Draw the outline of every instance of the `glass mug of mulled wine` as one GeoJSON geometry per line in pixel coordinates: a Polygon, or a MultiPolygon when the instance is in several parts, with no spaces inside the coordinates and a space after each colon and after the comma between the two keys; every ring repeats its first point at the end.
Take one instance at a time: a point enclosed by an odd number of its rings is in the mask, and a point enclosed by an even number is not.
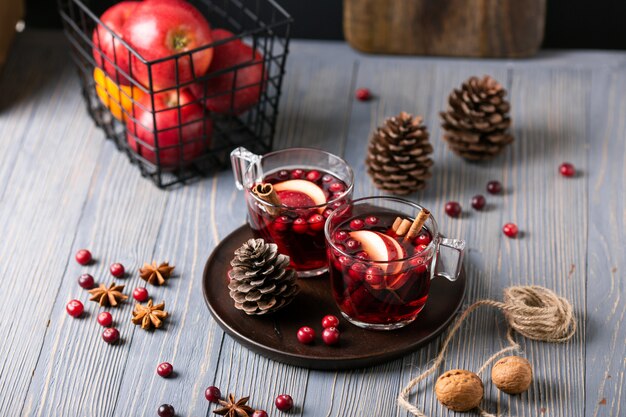
{"type": "Polygon", "coordinates": [[[407,200],[393,197],[367,197],[350,202],[331,213],[325,226],[325,234],[332,291],[336,302],[343,316],[352,323],[363,328],[379,330],[388,330],[400,328],[414,321],[427,301],[431,279],[440,276],[452,281],[457,279],[461,270],[465,241],[441,237],[436,221],[427,209],[407,200]]]}
{"type": "Polygon", "coordinates": [[[244,191],[248,210],[248,223],[256,235],[278,245],[279,252],[290,257],[291,264],[297,272],[299,277],[311,277],[319,275],[327,271],[326,248],[324,234],[324,224],[334,209],[352,200],[353,174],[351,167],[341,158],[325,151],[308,148],[292,148],[273,152],[260,156],[240,146],[231,153],[231,160],[237,187],[244,191]]]}

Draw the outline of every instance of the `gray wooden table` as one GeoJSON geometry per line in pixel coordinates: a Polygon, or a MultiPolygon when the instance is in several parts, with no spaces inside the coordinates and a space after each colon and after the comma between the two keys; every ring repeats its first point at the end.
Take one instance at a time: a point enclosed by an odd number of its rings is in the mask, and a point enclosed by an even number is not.
{"type": "MultiPolygon", "coordinates": [[[[249,352],[223,333],[210,316],[201,293],[201,274],[206,259],[218,241],[244,222],[245,206],[229,172],[222,172],[195,185],[163,192],[142,177],[88,119],[64,40],[58,33],[22,33],[0,78],[0,293],[0,416],[44,416],[154,416],[160,403],[173,403],[180,416],[209,416],[213,409],[204,398],[204,388],[214,384],[239,396],[250,395],[254,406],[280,416],[271,403],[278,393],[291,393],[298,407],[292,416],[406,416],[394,403],[399,390],[435,357],[441,338],[403,358],[380,366],[348,372],[319,372],[283,365],[249,352]],[[132,302],[112,311],[123,342],[109,347],[100,339],[101,328],[95,320],[98,310],[75,281],[82,272],[91,272],[98,281],[109,282],[108,263],[120,261],[132,272],[151,259],[172,261],[180,274],[165,287],[150,289],[152,295],[165,301],[172,316],[166,330],[148,333],[129,323],[132,302]],[[85,301],[87,317],[77,320],[65,314],[65,303],[74,297],[85,301]],[[85,269],[72,260],[76,249],[89,247],[100,262],[85,269]],[[155,374],[156,365],[163,361],[173,362],[177,377],[165,380],[155,374]]],[[[369,134],[382,120],[403,110],[424,115],[435,147],[434,177],[425,191],[411,197],[432,208],[445,233],[467,239],[468,303],[481,298],[500,298],[503,287],[536,283],[553,289],[573,302],[580,328],[573,340],[561,346],[521,340],[522,347],[534,366],[535,379],[529,392],[515,397],[502,395],[486,380],[486,409],[509,416],[626,416],[626,312],[624,275],[626,271],[626,53],[578,52],[545,52],[535,59],[516,61],[375,57],[356,54],[344,44],[296,41],[291,48],[276,140],[278,148],[303,145],[322,148],[344,156],[357,170],[356,196],[378,194],[366,176],[362,163],[369,134]],[[438,116],[451,89],[471,75],[491,74],[509,88],[516,141],[499,159],[480,165],[466,163],[452,155],[442,144],[438,116]],[[469,201],[491,178],[503,181],[506,191],[502,197],[489,197],[490,210],[480,213],[469,210],[469,201]],[[449,200],[458,200],[468,209],[465,217],[454,221],[443,216],[443,204],[449,200]],[[508,240],[499,230],[506,221],[515,221],[525,233],[522,239],[508,240]],[[582,174],[572,180],[559,177],[556,169],[562,161],[572,161],[582,174]],[[355,87],[369,87],[377,98],[365,104],[352,99],[355,87]]],[[[461,329],[441,370],[456,367],[476,370],[485,358],[504,344],[505,320],[493,310],[477,312],[461,329]]],[[[453,415],[438,404],[432,393],[433,376],[412,399],[433,416],[453,415]]],[[[135,272],[124,281],[130,291],[141,282],[135,272]]]]}

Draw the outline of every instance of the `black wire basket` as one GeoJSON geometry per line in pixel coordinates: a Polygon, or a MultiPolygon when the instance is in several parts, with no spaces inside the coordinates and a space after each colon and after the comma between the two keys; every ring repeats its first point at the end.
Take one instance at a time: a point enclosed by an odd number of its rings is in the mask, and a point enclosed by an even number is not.
{"type": "Polygon", "coordinates": [[[197,179],[228,166],[230,150],[242,145],[256,153],[264,153],[272,149],[282,83],[288,50],[291,17],[273,0],[188,0],[210,23],[214,37],[210,44],[160,59],[148,60],[98,18],[105,9],[100,1],[93,1],[93,9],[86,0],[59,0],[59,9],[80,79],[82,92],[88,112],[94,121],[117,146],[127,154],[130,161],[138,166],[143,176],[151,178],[158,187],[165,188],[197,179]],[[226,62],[215,67],[217,54],[229,48],[244,51],[234,63],[226,62]],[[213,61],[206,72],[198,71],[198,58],[208,50],[212,51],[213,61]],[[115,46],[112,51],[104,51],[107,39],[115,46]],[[158,76],[167,72],[167,80],[158,76]],[[218,37],[216,28],[224,29],[218,37]],[[165,68],[172,71],[158,73],[165,68]]]}

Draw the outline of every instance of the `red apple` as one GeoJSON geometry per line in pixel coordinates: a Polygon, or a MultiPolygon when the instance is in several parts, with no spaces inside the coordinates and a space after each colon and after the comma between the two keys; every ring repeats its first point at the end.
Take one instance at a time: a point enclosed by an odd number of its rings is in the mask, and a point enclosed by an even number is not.
{"type": "MultiPolygon", "coordinates": [[[[126,37],[135,50],[147,61],[153,61],[200,48],[212,42],[211,30],[209,24],[200,12],[189,3],[183,0],[150,0],[142,3],[127,21],[125,27],[126,37]]],[[[162,62],[149,65],[145,64],[135,56],[130,57],[134,77],[143,84],[155,90],[170,88],[190,81],[206,72],[211,62],[213,55],[213,49],[209,48],[181,56],[178,60],[168,59],[162,62]],[[152,75],[152,85],[150,85],[150,71],[152,75]]]]}
{"type": "MultiPolygon", "coordinates": [[[[263,85],[264,71],[263,56],[238,38],[215,47],[213,60],[209,69],[209,74],[225,70],[228,71],[210,78],[206,81],[191,86],[192,92],[197,98],[203,98],[207,108],[215,112],[229,114],[240,114],[255,105],[259,100],[263,85]],[[240,67],[237,69],[227,70],[234,67],[240,67]]],[[[212,32],[214,42],[235,37],[233,33],[223,29],[217,29],[212,32]]]]}
{"type": "Polygon", "coordinates": [[[154,113],[152,109],[151,96],[147,95],[142,97],[134,106],[135,117],[127,119],[127,140],[130,147],[144,158],[153,163],[157,163],[157,153],[154,147],[158,139],[158,147],[159,165],[166,169],[178,168],[188,163],[202,154],[209,145],[212,131],[212,121],[208,118],[203,119],[205,111],[199,103],[194,103],[194,97],[186,90],[181,90],[179,95],[174,91],[154,94],[154,113]],[[156,127],[152,118],[156,117],[156,127]],[[177,106],[180,99],[180,107],[177,106]]]}
{"type": "Polygon", "coordinates": [[[129,74],[129,51],[120,41],[113,36],[111,31],[126,41],[124,34],[124,26],[129,17],[135,10],[140,3],[135,1],[124,1],[107,9],[100,17],[101,23],[94,29],[92,37],[93,47],[92,52],[97,66],[103,69],[108,75],[113,80],[118,84],[131,84],[128,79],[123,73],[129,74]],[[120,70],[116,71],[116,66],[120,70]]]}

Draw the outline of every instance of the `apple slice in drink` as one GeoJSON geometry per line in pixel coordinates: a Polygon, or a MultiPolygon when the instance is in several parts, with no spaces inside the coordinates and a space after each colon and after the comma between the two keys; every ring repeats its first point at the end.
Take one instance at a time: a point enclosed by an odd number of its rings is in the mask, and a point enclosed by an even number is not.
{"type": "MultiPolygon", "coordinates": [[[[281,201],[282,204],[288,207],[298,208],[315,206],[319,205],[323,205],[327,202],[325,193],[318,185],[306,180],[294,179],[296,180],[289,180],[274,184],[273,187],[281,201]]],[[[323,212],[325,207],[318,207],[318,211],[323,212]]]]}

